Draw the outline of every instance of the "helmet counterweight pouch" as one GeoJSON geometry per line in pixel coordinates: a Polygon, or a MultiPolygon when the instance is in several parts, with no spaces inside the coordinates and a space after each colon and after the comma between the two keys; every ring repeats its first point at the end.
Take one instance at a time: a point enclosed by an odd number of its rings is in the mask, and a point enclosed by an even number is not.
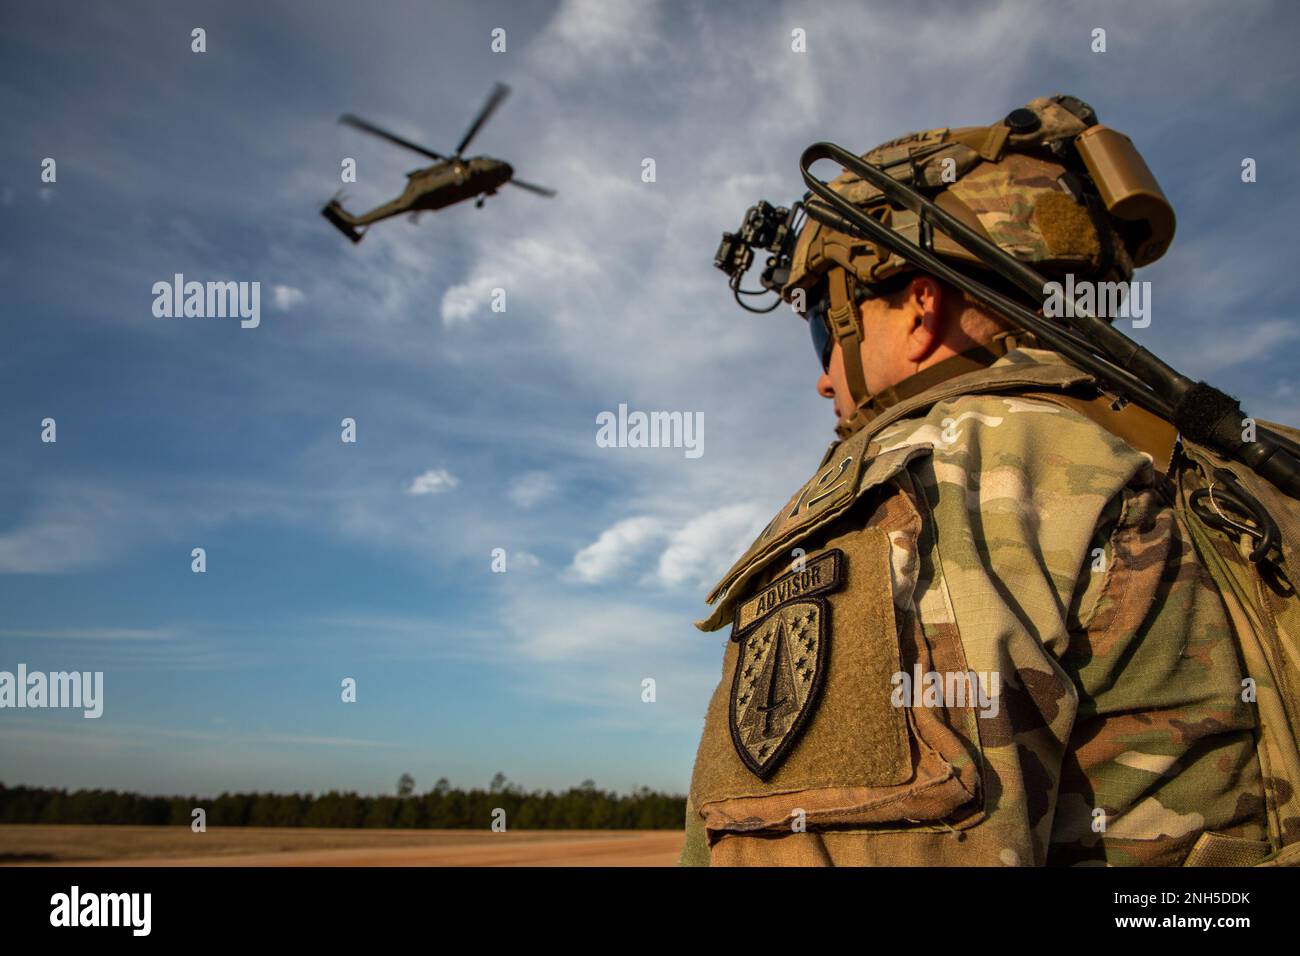
{"type": "Polygon", "coordinates": [[[1128,227],[1124,237],[1135,267],[1145,266],[1163,255],[1172,240],[1176,224],[1174,212],[1151,171],[1130,139],[1112,128],[1094,124],[1076,137],[1075,146],[1109,213],[1128,227]]]}

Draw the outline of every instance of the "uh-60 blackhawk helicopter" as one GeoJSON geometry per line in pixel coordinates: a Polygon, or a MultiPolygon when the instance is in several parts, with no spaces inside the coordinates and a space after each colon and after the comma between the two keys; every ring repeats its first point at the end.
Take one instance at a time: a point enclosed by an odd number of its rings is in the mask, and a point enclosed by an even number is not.
{"type": "Polygon", "coordinates": [[[545,197],[554,196],[556,191],[515,178],[512,166],[503,161],[487,157],[464,158],[462,154],[476,134],[510,92],[508,86],[498,83],[451,156],[445,156],[396,135],[351,114],[342,115],[341,122],[436,160],[433,165],[410,172],[406,188],[399,197],[360,215],[353,215],[343,208],[336,197],[323,208],[322,214],[354,243],[359,242],[372,223],[408,212],[414,213],[440,209],[473,197],[477,208],[501,186],[508,183],[545,197]]]}

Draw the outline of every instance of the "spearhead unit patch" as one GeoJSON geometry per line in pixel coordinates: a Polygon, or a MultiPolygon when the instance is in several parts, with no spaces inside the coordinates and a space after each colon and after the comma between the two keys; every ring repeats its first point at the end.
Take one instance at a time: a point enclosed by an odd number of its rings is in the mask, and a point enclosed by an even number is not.
{"type": "Polygon", "coordinates": [[[773,774],[798,737],[815,704],[824,679],[829,644],[823,602],[814,600],[793,602],[772,613],[743,637],[731,694],[730,711],[732,738],[741,761],[763,781],[773,774]]]}
{"type": "Polygon", "coordinates": [[[829,609],[824,599],[813,595],[834,589],[842,580],[843,554],[836,549],[808,560],[806,569],[780,577],[743,604],[733,639],[741,643],[732,684],[729,711],[732,741],[741,760],[759,779],[768,780],[789,753],[815,709],[829,660],[829,609]]]}

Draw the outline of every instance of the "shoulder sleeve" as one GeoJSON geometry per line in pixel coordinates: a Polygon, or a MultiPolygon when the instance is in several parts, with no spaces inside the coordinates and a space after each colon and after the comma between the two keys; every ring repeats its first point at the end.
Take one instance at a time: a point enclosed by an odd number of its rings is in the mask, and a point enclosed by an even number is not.
{"type": "Polygon", "coordinates": [[[1093,547],[1098,526],[1111,517],[1112,503],[1128,484],[1148,485],[1152,480],[1151,460],[1076,411],[1046,402],[1014,396],[966,396],[934,406],[925,418],[894,424],[877,436],[883,449],[920,442],[932,444],[933,454],[915,463],[915,475],[924,491],[936,532],[936,547],[961,631],[982,644],[996,643],[1012,631],[1026,631],[1055,656],[1063,653],[1068,642],[1067,623],[1093,547]]]}
{"type": "MultiPolygon", "coordinates": [[[[1069,652],[1080,589],[1086,589],[1090,552],[1127,486],[1151,482],[1150,461],[1078,412],[1045,402],[1009,396],[965,396],[935,406],[925,418],[894,424],[877,436],[884,448],[926,441],[934,451],[910,465],[926,530],[918,542],[920,569],[911,604],[929,643],[958,642],[965,667],[998,688],[992,708],[980,713],[976,729],[983,791],[999,795],[963,846],[967,862],[1043,864],[1051,845],[1058,790],[1080,704],[1079,689],[1062,662],[1069,652]]],[[[936,861],[948,859],[955,847],[919,833],[894,836],[891,841],[936,861]]]]}

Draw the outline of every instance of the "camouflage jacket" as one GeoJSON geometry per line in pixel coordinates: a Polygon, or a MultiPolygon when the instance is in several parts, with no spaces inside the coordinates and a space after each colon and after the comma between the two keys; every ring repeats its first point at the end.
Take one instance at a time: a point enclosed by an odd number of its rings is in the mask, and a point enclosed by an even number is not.
{"type": "MultiPolygon", "coordinates": [[[[732,625],[719,684],[710,702],[689,793],[684,864],[929,865],[1181,865],[1206,832],[1249,859],[1266,851],[1265,792],[1254,744],[1255,710],[1242,700],[1242,667],[1219,593],[1195,556],[1187,529],[1171,507],[1168,483],[1145,455],[1070,407],[1011,394],[963,394],[937,403],[922,415],[866,429],[837,445],[709,597],[717,605],[702,630],[732,625]]],[[[1014,365],[1078,374],[1053,352],[1019,348],[1000,358],[989,371],[1014,365]]]]}

